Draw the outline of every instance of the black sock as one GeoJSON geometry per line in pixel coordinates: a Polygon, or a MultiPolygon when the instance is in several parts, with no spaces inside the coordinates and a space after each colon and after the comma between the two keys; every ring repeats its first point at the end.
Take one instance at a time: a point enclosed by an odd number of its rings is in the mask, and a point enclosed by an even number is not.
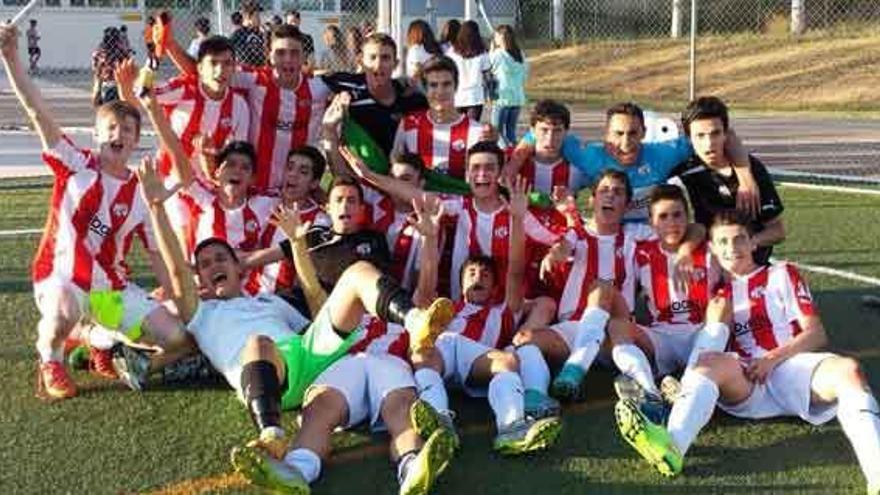
{"type": "Polygon", "coordinates": [[[241,376],[241,385],[247,407],[256,426],[261,431],[268,427],[280,427],[281,411],[281,389],[275,365],[267,360],[260,360],[245,364],[242,369],[241,376]]]}
{"type": "Polygon", "coordinates": [[[376,315],[384,321],[401,325],[403,325],[406,315],[414,306],[411,295],[401,287],[397,281],[388,275],[382,275],[377,282],[377,286],[379,293],[376,304],[376,315]]]}

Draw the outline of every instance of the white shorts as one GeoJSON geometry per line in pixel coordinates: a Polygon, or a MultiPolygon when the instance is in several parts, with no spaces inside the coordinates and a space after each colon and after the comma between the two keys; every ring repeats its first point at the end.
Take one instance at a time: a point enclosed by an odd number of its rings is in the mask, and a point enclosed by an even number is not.
{"type": "MultiPolygon", "coordinates": [[[[734,405],[727,405],[719,402],[719,407],[727,413],[737,417],[751,419],[760,419],[783,416],[797,416],[813,425],[820,425],[834,418],[837,411],[837,403],[811,404],[812,393],[811,388],[812,378],[815,370],[822,361],[836,355],[829,353],[811,353],[799,353],[779,364],[770,374],[765,384],[755,384],[749,397],[734,405]]],[[[745,366],[745,360],[740,362],[745,366]]]]}
{"type": "Polygon", "coordinates": [[[447,332],[442,334],[436,341],[435,346],[442,356],[444,367],[443,377],[445,382],[461,387],[471,397],[485,397],[487,393],[487,387],[472,387],[467,385],[467,380],[470,374],[474,361],[494,349],[490,347],[456,333],[447,332]]]}
{"type": "Polygon", "coordinates": [[[639,325],[639,329],[647,335],[651,342],[654,352],[655,371],[657,376],[664,376],[686,366],[698,332],[702,327],[701,325],[679,324],[660,324],[647,327],[639,325]]]}
{"type": "Polygon", "coordinates": [[[569,320],[556,323],[548,327],[552,330],[565,342],[570,353],[575,347],[575,341],[579,332],[580,322],[575,320],[569,320]]]}
{"type": "Polygon", "coordinates": [[[383,429],[380,416],[382,404],[387,395],[396,390],[406,388],[416,388],[412,370],[408,363],[397,357],[389,354],[374,354],[360,353],[353,355],[346,355],[323,372],[305,392],[307,398],[311,389],[317,387],[329,387],[340,392],[345,398],[348,408],[348,421],[345,427],[351,427],[367,420],[374,431],[383,429]]]}
{"type": "MultiPolygon", "coordinates": [[[[38,310],[42,316],[50,316],[58,314],[60,293],[65,290],[74,297],[82,319],[91,320],[89,295],[74,283],[57,277],[51,277],[34,284],[34,296],[38,310]]],[[[113,329],[126,333],[133,327],[142,322],[147,315],[159,306],[158,302],[151,298],[149,294],[133,282],[129,282],[126,287],[118,292],[122,295],[123,315],[120,327],[113,329]]]]}

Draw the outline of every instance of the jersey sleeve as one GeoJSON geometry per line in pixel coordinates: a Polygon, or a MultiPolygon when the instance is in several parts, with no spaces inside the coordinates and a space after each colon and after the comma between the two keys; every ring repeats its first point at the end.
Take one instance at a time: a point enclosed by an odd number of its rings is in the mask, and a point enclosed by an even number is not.
{"type": "Polygon", "coordinates": [[[529,211],[524,218],[524,227],[527,238],[542,245],[549,246],[560,240],[561,234],[555,232],[543,224],[529,211]]]}
{"type": "Polygon", "coordinates": [[[783,298],[787,313],[791,314],[799,319],[805,317],[817,315],[817,313],[811,292],[805,280],[803,279],[795,265],[785,262],[782,267],[785,271],[786,280],[784,284],[784,291],[783,298]]]}
{"type": "Polygon", "coordinates": [[[783,213],[784,207],[773,182],[772,178],[764,165],[757,159],[750,155],[751,171],[758,186],[761,198],[761,206],[758,215],[758,220],[762,222],[766,222],[774,219],[783,213]]]}
{"type": "Polygon", "coordinates": [[[56,176],[72,173],[88,169],[91,162],[91,155],[85,150],[78,148],[67,135],[62,135],[58,141],[52,148],[43,151],[42,156],[43,161],[47,164],[56,176]]]}
{"type": "Polygon", "coordinates": [[[250,112],[247,104],[244,98],[236,93],[233,102],[233,120],[232,139],[236,141],[247,141],[249,136],[250,116],[250,112]]]}
{"type": "Polygon", "coordinates": [[[190,197],[198,205],[203,208],[211,204],[216,197],[215,193],[202,183],[200,180],[196,179],[191,182],[189,186],[181,189],[181,193],[190,197]]]}
{"type": "Polygon", "coordinates": [[[189,83],[189,79],[185,77],[176,77],[161,85],[157,85],[154,89],[154,93],[157,101],[160,105],[167,106],[171,106],[176,105],[184,99],[185,87],[189,83]]]}
{"type": "Polygon", "coordinates": [[[652,240],[657,237],[652,227],[646,224],[640,223],[627,223],[623,225],[625,235],[631,236],[635,241],[645,241],[652,240]]]}

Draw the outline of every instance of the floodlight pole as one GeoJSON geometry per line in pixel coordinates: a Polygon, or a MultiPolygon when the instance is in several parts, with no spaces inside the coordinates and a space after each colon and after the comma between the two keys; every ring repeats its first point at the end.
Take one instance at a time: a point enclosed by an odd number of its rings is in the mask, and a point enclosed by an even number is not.
{"type": "Polygon", "coordinates": [[[690,47],[689,90],[689,100],[693,100],[695,98],[696,88],[696,42],[698,17],[697,12],[697,0],[691,0],[691,14],[690,37],[690,47]]]}

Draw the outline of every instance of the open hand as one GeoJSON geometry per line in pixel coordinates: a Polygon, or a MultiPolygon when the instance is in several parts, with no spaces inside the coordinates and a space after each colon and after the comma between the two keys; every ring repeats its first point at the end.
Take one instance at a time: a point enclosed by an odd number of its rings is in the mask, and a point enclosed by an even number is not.
{"type": "Polygon", "coordinates": [[[167,198],[171,196],[172,191],[167,190],[163,184],[161,179],[156,171],[156,168],[151,157],[145,156],[141,159],[141,164],[137,171],[137,174],[141,184],[141,189],[143,197],[149,204],[156,205],[162,204],[167,198]]]}
{"type": "Polygon", "coordinates": [[[301,222],[299,207],[295,204],[289,207],[279,204],[269,218],[269,222],[278,228],[292,241],[303,239],[308,231],[308,225],[301,222]]]}
{"type": "Polygon", "coordinates": [[[424,194],[412,200],[414,221],[412,223],[415,229],[424,236],[429,237],[438,237],[441,226],[441,220],[444,212],[441,199],[436,194],[424,194]]]}

